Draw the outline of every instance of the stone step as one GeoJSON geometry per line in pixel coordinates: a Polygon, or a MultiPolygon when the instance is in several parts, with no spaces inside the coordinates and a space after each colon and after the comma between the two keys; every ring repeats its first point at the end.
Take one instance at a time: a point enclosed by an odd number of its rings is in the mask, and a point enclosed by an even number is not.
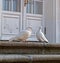
{"type": "Polygon", "coordinates": [[[35,42],[37,41],[33,42],[34,41],[30,42],[12,42],[4,41],[0,41],[0,54],[60,54],[60,44],[50,43],[45,43],[35,42]]]}
{"type": "Polygon", "coordinates": [[[15,62],[14,63],[16,62],[17,63],[23,62],[26,63],[24,62],[30,63],[34,63],[32,62],[37,63],[41,63],[39,62],[44,63],[53,63],[51,62],[56,63],[59,61],[60,63],[60,55],[34,55],[28,54],[30,55],[24,54],[26,55],[22,54],[24,55],[14,54],[6,54],[8,55],[4,54],[2,55],[1,53],[0,58],[0,63],[2,62],[3,63],[8,63],[6,62],[11,63],[15,62]]]}

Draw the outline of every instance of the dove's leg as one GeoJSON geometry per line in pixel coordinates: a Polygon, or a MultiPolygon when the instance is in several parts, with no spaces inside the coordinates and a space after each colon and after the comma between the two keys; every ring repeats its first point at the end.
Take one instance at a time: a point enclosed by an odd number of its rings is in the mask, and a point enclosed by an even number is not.
{"type": "Polygon", "coordinates": [[[18,42],[26,42],[26,40],[19,39],[19,40],[16,41],[18,42]]]}
{"type": "Polygon", "coordinates": [[[23,40],[23,42],[26,42],[26,40],[23,40]]]}

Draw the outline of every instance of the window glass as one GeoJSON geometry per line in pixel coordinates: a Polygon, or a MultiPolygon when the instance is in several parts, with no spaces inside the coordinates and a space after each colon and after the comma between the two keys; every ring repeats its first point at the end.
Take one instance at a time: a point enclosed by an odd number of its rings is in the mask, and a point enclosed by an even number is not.
{"type": "Polygon", "coordinates": [[[13,0],[13,11],[16,11],[17,10],[16,6],[17,8],[17,0],[13,0]]]}
{"type": "Polygon", "coordinates": [[[34,4],[34,14],[42,14],[43,12],[43,2],[41,2],[35,1],[34,4]]]}
{"type": "Polygon", "coordinates": [[[21,12],[21,0],[13,0],[13,11],[21,12]]]}
{"type": "Polygon", "coordinates": [[[8,6],[7,4],[8,10],[8,11],[12,11],[12,1],[10,0],[8,0],[8,6]]]}
{"type": "Polygon", "coordinates": [[[4,0],[3,3],[3,10],[6,10],[6,6],[5,3],[6,5],[6,0],[4,0]]]}
{"type": "Polygon", "coordinates": [[[10,11],[21,12],[21,0],[3,0],[3,10],[8,11],[10,11]]]}
{"type": "Polygon", "coordinates": [[[9,10],[9,1],[8,0],[4,0],[3,3],[3,10],[9,10]]]}
{"type": "Polygon", "coordinates": [[[29,13],[38,14],[42,14],[43,12],[43,2],[31,0],[29,0],[26,8],[26,12],[29,13]]]}
{"type": "Polygon", "coordinates": [[[31,10],[32,0],[29,0],[26,8],[27,10],[26,9],[27,13],[31,13],[31,10]]]}
{"type": "Polygon", "coordinates": [[[21,12],[21,0],[17,0],[17,4],[16,2],[17,6],[16,8],[17,10],[15,11],[20,12],[21,12]]]}

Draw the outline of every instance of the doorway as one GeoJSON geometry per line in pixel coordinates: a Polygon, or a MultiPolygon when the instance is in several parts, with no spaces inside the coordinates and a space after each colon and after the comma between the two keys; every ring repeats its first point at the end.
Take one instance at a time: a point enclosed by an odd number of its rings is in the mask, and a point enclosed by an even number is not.
{"type": "Polygon", "coordinates": [[[8,40],[12,37],[18,34],[19,34],[20,31],[25,29],[27,27],[31,26],[33,30],[31,31],[33,31],[31,37],[27,40],[31,40],[34,41],[32,40],[36,41],[37,39],[36,40],[36,35],[35,35],[37,31],[40,26],[44,26],[42,25],[43,23],[43,0],[28,0],[28,1],[25,6],[24,3],[25,0],[2,0],[3,5],[1,6],[3,7],[2,10],[2,15],[1,28],[1,40],[8,40]]]}

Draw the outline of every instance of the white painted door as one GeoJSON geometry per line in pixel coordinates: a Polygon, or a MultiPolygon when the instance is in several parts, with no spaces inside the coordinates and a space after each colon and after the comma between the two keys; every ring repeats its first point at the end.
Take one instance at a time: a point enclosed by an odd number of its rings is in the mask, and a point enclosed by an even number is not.
{"type": "Polygon", "coordinates": [[[28,0],[28,2],[24,8],[24,20],[23,25],[24,23],[23,28],[25,29],[27,27],[31,26],[33,30],[32,29],[32,34],[30,38],[27,40],[32,40],[36,41],[37,39],[36,40],[36,35],[35,35],[38,29],[42,24],[43,18],[43,0],[28,0]]]}
{"type": "Polygon", "coordinates": [[[22,21],[22,2],[24,1],[20,0],[2,0],[2,4],[3,2],[2,7],[2,14],[1,27],[1,40],[8,40],[13,36],[17,35],[20,31],[22,28],[22,23],[21,25],[22,21]]]}
{"type": "Polygon", "coordinates": [[[8,40],[13,36],[17,35],[19,32],[27,27],[31,26],[33,30],[32,29],[32,34],[30,38],[27,40],[38,40],[36,38],[36,34],[35,36],[37,29],[38,31],[39,26],[41,26],[43,21],[43,0],[28,0],[28,2],[24,7],[24,0],[2,0],[3,2],[2,7],[3,7],[2,11],[3,9],[2,13],[2,17],[1,26],[1,39],[4,40],[8,40]]]}

